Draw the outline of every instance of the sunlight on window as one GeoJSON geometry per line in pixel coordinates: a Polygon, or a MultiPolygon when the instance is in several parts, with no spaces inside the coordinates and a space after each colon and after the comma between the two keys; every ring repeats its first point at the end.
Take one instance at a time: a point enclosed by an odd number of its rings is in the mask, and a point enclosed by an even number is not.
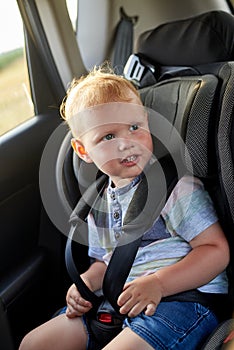
{"type": "Polygon", "coordinates": [[[77,16],[78,4],[78,0],[66,0],[67,7],[70,18],[71,21],[73,26],[74,32],[76,32],[77,28],[77,16]]]}
{"type": "Polygon", "coordinates": [[[2,33],[4,33],[0,42],[0,113],[0,135],[1,135],[27,120],[34,115],[34,108],[31,97],[27,67],[24,51],[24,45],[23,26],[16,0],[9,0],[6,2],[0,2],[0,29],[2,33]]]}

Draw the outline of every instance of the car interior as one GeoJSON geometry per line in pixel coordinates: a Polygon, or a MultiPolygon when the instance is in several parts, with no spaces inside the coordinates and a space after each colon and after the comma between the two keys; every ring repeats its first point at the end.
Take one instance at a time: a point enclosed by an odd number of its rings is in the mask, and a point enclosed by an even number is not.
{"type": "MultiPolygon", "coordinates": [[[[155,215],[159,214],[177,180],[188,171],[201,179],[213,200],[223,229],[230,245],[231,260],[228,268],[230,287],[230,314],[225,322],[221,324],[203,346],[204,350],[221,348],[222,342],[234,327],[232,318],[234,293],[233,288],[234,168],[233,121],[234,97],[233,87],[234,77],[234,19],[230,3],[222,1],[165,1],[163,5],[156,1],[148,0],[144,2],[138,1],[79,0],[77,7],[77,29],[73,32],[66,1],[17,1],[25,28],[27,61],[30,68],[32,91],[36,104],[36,117],[1,136],[1,145],[0,208],[1,213],[0,234],[0,343],[3,350],[16,350],[22,337],[30,330],[53,316],[55,312],[65,305],[65,294],[73,279],[66,266],[65,253],[70,226],[70,218],[77,203],[84,193],[100,175],[94,165],[82,163],[70,146],[71,134],[59,113],[59,108],[67,88],[74,77],[81,76],[94,66],[110,60],[117,73],[123,75],[137,87],[144,105],[152,111],[150,126],[154,132],[154,145],[162,169],[161,176],[171,176],[166,185],[166,191],[160,191],[162,182],[154,180],[155,190],[165,201],[160,200],[155,215]],[[173,162],[164,168],[163,163],[169,154],[173,162]]],[[[83,272],[90,264],[85,245],[75,243],[72,247],[78,274],[83,272]]],[[[111,285],[111,298],[116,299],[115,286],[111,285]]]]}

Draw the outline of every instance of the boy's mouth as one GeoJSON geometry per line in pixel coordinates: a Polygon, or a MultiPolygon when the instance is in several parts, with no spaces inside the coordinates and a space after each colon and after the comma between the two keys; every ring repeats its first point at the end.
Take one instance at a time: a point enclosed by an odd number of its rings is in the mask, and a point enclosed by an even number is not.
{"type": "Polygon", "coordinates": [[[121,160],[121,163],[128,163],[135,162],[137,160],[138,156],[136,155],[132,155],[130,156],[125,158],[121,160]]]}

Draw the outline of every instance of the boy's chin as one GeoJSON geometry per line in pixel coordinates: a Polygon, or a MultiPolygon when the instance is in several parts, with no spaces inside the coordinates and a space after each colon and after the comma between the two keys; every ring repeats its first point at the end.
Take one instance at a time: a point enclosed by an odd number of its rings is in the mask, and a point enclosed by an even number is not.
{"type": "Polygon", "coordinates": [[[133,179],[134,178],[122,178],[120,179],[119,179],[115,181],[114,182],[115,186],[119,188],[127,186],[133,179]]]}

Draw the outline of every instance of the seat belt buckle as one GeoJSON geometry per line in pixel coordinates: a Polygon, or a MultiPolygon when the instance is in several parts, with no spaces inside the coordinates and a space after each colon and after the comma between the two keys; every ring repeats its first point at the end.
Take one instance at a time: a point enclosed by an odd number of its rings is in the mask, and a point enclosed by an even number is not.
{"type": "Polygon", "coordinates": [[[125,319],[124,315],[121,315],[116,312],[107,300],[104,300],[97,310],[97,320],[101,323],[108,325],[118,325],[122,324],[124,317],[125,319]]]}
{"type": "Polygon", "coordinates": [[[113,321],[112,316],[111,314],[107,313],[99,313],[98,316],[98,321],[102,323],[108,324],[112,324],[113,321]]]}
{"type": "Polygon", "coordinates": [[[156,70],[155,66],[139,55],[137,54],[131,54],[124,68],[124,76],[127,80],[131,81],[140,87],[145,84],[143,82],[146,76],[148,81],[148,77],[150,77],[151,82],[154,83],[156,82],[155,74],[156,70]]]}
{"type": "Polygon", "coordinates": [[[118,315],[113,315],[112,313],[100,312],[98,312],[97,317],[97,319],[100,323],[108,325],[121,325],[123,320],[121,319],[123,318],[116,316],[118,315]]]}
{"type": "Polygon", "coordinates": [[[138,55],[134,54],[131,54],[124,68],[124,75],[126,79],[130,80],[134,80],[138,82],[140,82],[144,72],[145,68],[145,67],[140,61],[140,59],[138,55]]]}

